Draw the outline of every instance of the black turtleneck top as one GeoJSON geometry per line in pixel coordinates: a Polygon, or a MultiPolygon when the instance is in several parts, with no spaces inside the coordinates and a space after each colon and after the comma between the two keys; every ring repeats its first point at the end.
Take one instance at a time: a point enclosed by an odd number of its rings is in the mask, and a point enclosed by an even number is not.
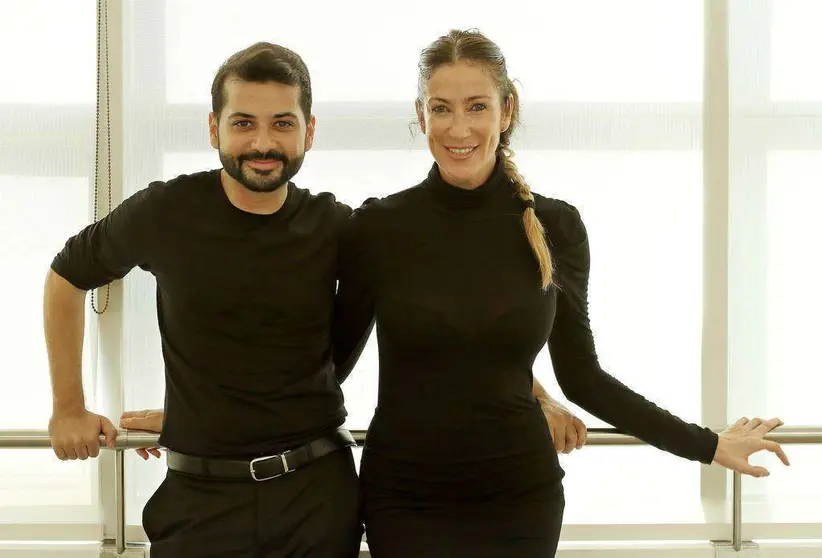
{"type": "Polygon", "coordinates": [[[555,268],[555,284],[546,291],[541,290],[539,270],[522,226],[523,206],[499,163],[486,183],[473,190],[464,190],[445,183],[435,164],[423,183],[380,200],[370,199],[350,218],[341,247],[335,350],[348,354],[357,340],[345,338],[341,323],[358,332],[375,314],[379,347],[379,387],[377,408],[368,432],[366,452],[397,460],[421,463],[462,462],[525,454],[551,444],[546,422],[532,394],[532,364],[547,341],[556,377],[568,399],[602,420],[661,449],[688,459],[711,463],[718,439],[713,431],[683,421],[644,398],[602,370],[598,362],[587,311],[589,252],[586,230],[577,210],[567,203],[535,194],[536,212],[545,229],[555,268]]]}

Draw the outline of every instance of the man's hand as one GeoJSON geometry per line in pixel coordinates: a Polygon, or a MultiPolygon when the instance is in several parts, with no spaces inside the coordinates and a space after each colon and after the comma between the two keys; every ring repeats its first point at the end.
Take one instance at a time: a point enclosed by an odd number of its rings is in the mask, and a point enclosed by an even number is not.
{"type": "Polygon", "coordinates": [[[574,415],[566,408],[556,401],[549,397],[537,397],[548,424],[557,452],[567,454],[576,449],[583,448],[587,438],[587,429],[582,421],[574,415]]]}
{"type": "Polygon", "coordinates": [[[775,428],[784,424],[780,419],[775,418],[765,421],[757,417],[752,420],[743,417],[730,427],[719,434],[719,440],[714,458],[714,462],[731,470],[755,477],[764,477],[770,474],[768,470],[760,466],[752,466],[748,460],[749,456],[761,450],[767,450],[775,453],[786,466],[791,464],[779,443],[772,441],[764,440],[764,436],[775,428]]]}
{"type": "MultiPolygon", "coordinates": [[[[153,410],[127,411],[122,414],[120,418],[120,427],[125,429],[161,433],[164,415],[163,409],[155,409],[153,410]]],[[[147,448],[137,448],[137,453],[145,460],[149,459],[149,454],[159,458],[160,454],[159,448],[155,446],[147,448]]]]}
{"type": "Polygon", "coordinates": [[[101,434],[105,435],[107,446],[112,449],[117,436],[117,431],[113,424],[105,417],[83,409],[76,412],[60,412],[53,414],[49,422],[48,430],[52,449],[57,457],[61,460],[84,460],[90,457],[94,458],[98,456],[100,447],[99,438],[101,434]]]}

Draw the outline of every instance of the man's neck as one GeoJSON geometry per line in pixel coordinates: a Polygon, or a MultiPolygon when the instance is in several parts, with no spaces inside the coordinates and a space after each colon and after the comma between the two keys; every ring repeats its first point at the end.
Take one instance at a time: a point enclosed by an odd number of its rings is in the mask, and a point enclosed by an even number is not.
{"type": "Polygon", "coordinates": [[[286,184],[278,188],[272,192],[254,192],[249,190],[233,178],[222,168],[220,175],[222,187],[232,205],[243,211],[254,214],[267,215],[273,214],[282,208],[286,200],[288,193],[288,185],[286,184]]]}

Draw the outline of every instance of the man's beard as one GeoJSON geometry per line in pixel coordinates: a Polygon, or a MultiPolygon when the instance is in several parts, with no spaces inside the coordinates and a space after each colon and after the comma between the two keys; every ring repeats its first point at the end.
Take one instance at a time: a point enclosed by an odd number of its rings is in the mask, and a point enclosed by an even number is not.
{"type": "Polygon", "coordinates": [[[301,168],[305,155],[304,153],[290,160],[283,152],[272,150],[265,153],[260,152],[246,153],[235,157],[219,149],[219,157],[223,167],[230,176],[250,191],[263,193],[272,192],[289,182],[301,168]],[[282,162],[281,169],[275,168],[268,170],[256,169],[244,163],[251,160],[276,160],[282,162]]]}

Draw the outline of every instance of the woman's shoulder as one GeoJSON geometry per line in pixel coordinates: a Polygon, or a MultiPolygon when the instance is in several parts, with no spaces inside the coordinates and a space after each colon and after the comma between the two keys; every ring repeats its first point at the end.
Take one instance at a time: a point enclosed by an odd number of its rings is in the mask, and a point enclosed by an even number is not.
{"type": "Polygon", "coordinates": [[[544,196],[534,193],[536,213],[545,230],[550,245],[557,247],[574,246],[587,240],[587,232],[579,210],[573,205],[563,200],[544,196]]]}

